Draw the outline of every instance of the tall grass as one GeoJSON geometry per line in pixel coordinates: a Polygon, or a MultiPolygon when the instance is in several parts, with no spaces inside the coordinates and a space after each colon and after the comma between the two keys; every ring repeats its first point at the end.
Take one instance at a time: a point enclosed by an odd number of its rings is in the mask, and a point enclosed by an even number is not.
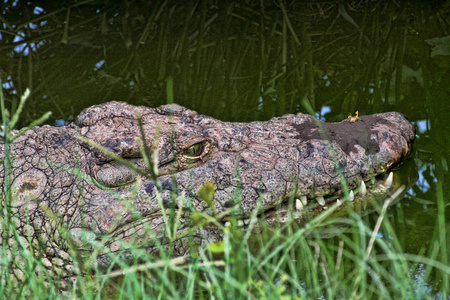
{"type": "Polygon", "coordinates": [[[166,258],[158,262],[145,264],[140,273],[133,267],[124,270],[125,274],[117,285],[114,295],[126,298],[130,295],[141,297],[147,295],[160,298],[209,298],[213,297],[221,299],[238,298],[290,298],[367,299],[424,299],[436,297],[446,299],[449,291],[444,281],[449,276],[450,269],[447,264],[425,257],[414,255],[405,255],[395,238],[395,233],[382,211],[379,217],[381,226],[373,245],[369,243],[374,234],[373,229],[356,212],[348,219],[349,233],[337,237],[337,243],[331,243],[315,234],[324,227],[326,223],[312,221],[310,228],[298,228],[292,223],[272,232],[270,236],[260,235],[256,253],[252,248],[257,246],[248,242],[248,236],[233,227],[224,230],[224,241],[219,251],[210,247],[200,250],[197,258],[178,265],[177,261],[166,258]],[[442,279],[442,285],[430,286],[425,277],[417,277],[416,270],[419,265],[442,279]]]}

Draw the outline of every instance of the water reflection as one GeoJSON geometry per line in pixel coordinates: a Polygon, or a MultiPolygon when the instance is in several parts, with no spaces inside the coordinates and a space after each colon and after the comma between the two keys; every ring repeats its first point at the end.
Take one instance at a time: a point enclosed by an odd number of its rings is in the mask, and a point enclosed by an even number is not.
{"type": "Polygon", "coordinates": [[[423,134],[424,133],[429,129],[429,124],[430,126],[429,120],[419,120],[415,122],[415,124],[418,129],[419,133],[423,134]]]}

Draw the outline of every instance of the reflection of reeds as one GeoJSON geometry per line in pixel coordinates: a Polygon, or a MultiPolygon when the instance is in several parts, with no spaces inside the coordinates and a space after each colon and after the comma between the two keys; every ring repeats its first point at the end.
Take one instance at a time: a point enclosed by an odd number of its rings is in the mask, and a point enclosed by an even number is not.
{"type": "MultiPolygon", "coordinates": [[[[35,111],[49,107],[58,112],[57,118],[67,118],[93,103],[114,99],[154,106],[165,102],[164,79],[172,77],[175,84],[175,99],[178,103],[227,120],[247,120],[260,119],[300,110],[302,99],[308,99],[315,111],[322,105],[332,106],[336,120],[362,107],[368,110],[382,110],[390,94],[391,78],[395,78],[393,105],[401,93],[402,69],[408,45],[406,37],[410,24],[408,20],[411,9],[406,3],[398,9],[393,3],[379,3],[373,7],[345,5],[334,3],[311,5],[280,2],[275,5],[244,4],[230,3],[214,6],[206,2],[195,3],[171,3],[167,1],[149,4],[120,4],[102,7],[95,13],[96,5],[87,1],[68,8],[43,13],[20,22],[18,27],[8,27],[3,37],[2,55],[12,51],[14,55],[5,68],[12,76],[11,81],[15,88],[6,92],[19,92],[25,86],[33,86],[33,100],[28,105],[34,105],[38,110],[27,111],[25,117],[37,118],[35,111]],[[14,47],[27,44],[28,52],[15,52],[14,47]],[[22,35],[23,41],[13,42],[13,36],[22,35]],[[36,24],[37,28],[24,30],[31,23],[36,24]],[[220,116],[215,107],[225,108],[220,116]],[[94,66],[100,61],[105,61],[100,68],[94,66]],[[328,79],[332,86],[323,88],[328,79]],[[73,106],[74,111],[60,109],[73,106]],[[27,64],[21,62],[26,55],[27,64]],[[39,45],[33,52],[32,45],[39,45]]],[[[26,11],[35,8],[21,4],[26,11]]]]}

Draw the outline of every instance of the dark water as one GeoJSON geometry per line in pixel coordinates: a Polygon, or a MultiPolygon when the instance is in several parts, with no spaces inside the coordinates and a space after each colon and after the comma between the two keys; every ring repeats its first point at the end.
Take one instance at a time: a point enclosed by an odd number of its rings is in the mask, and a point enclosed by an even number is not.
{"type": "Polygon", "coordinates": [[[417,127],[415,150],[398,172],[417,179],[401,201],[389,209],[389,217],[405,253],[426,255],[439,248],[439,228],[437,221],[439,215],[446,217],[447,249],[450,249],[449,177],[450,41],[450,6],[447,2],[401,3],[385,1],[323,2],[297,2],[281,5],[273,1],[249,2],[166,2],[153,3],[125,1],[79,1],[70,6],[67,1],[6,1],[1,11],[0,46],[0,73],[8,108],[14,112],[20,96],[28,86],[32,92],[19,125],[24,126],[50,109],[54,113],[48,124],[59,125],[69,122],[84,108],[114,99],[152,107],[167,103],[166,82],[173,81],[174,101],[202,113],[227,121],[263,120],[289,113],[306,112],[304,102],[308,101],[320,119],[338,122],[357,110],[361,115],[387,111],[403,112],[417,127]]]}

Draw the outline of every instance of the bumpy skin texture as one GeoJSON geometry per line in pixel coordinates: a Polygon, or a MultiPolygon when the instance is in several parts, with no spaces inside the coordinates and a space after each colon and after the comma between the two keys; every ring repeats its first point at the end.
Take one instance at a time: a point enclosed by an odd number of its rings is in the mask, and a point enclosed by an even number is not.
{"type": "MultiPolygon", "coordinates": [[[[238,204],[242,218],[248,217],[261,199],[263,210],[267,210],[292,197],[306,195],[308,199],[342,193],[338,169],[342,172],[350,189],[354,188],[402,160],[410,151],[415,135],[414,127],[403,115],[393,112],[360,117],[355,123],[345,120],[339,123],[319,123],[310,116],[302,114],[281,116],[265,122],[227,123],[205,116],[175,104],[155,108],[139,107],[119,102],[110,102],[85,109],[73,124],[58,128],[47,126],[33,128],[11,145],[12,163],[13,221],[18,227],[21,234],[34,244],[65,253],[68,241],[62,237],[60,228],[66,228],[79,252],[90,251],[92,247],[80,237],[84,234],[95,241],[107,235],[105,251],[99,255],[99,264],[108,266],[109,260],[101,254],[122,250],[123,246],[117,240],[122,239],[154,251],[156,240],[165,243],[166,229],[158,200],[155,183],[133,172],[77,138],[81,136],[91,140],[145,169],[139,145],[140,133],[136,115],[142,116],[148,147],[157,146],[161,202],[164,206],[209,212],[209,206],[197,196],[199,188],[210,182],[215,185],[214,208],[219,214],[238,204]],[[187,200],[182,203],[173,193],[184,194],[187,200]],[[156,234],[151,236],[144,228],[149,225],[156,234]],[[49,216],[48,207],[58,222],[49,216]],[[28,220],[31,226],[24,226],[28,220]]],[[[183,255],[190,249],[185,238],[171,244],[174,255],[183,255]]],[[[178,233],[192,226],[190,218],[181,218],[178,233]]],[[[220,239],[219,231],[211,229],[210,234],[211,239],[220,239]]],[[[4,160],[4,146],[0,143],[0,158],[4,160]]],[[[0,176],[4,183],[4,169],[1,165],[0,176]]],[[[199,243],[199,235],[193,239],[199,243]]]]}

